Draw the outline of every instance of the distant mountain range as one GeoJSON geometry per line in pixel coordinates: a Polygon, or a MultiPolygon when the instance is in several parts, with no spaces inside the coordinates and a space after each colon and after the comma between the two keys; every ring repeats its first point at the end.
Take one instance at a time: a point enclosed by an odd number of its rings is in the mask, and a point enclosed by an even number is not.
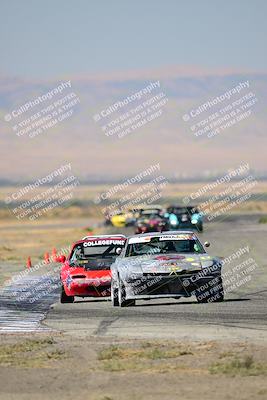
{"type": "MultiPolygon", "coordinates": [[[[193,68],[173,68],[160,71],[141,71],[129,73],[119,73],[108,76],[95,76],[65,77],[52,81],[32,81],[9,77],[0,77],[0,127],[1,141],[0,164],[0,179],[11,181],[28,181],[45,175],[66,161],[72,163],[72,171],[84,181],[112,181],[136,174],[150,165],[159,162],[162,174],[173,179],[191,180],[195,177],[202,178],[218,175],[222,172],[246,162],[262,176],[267,169],[266,160],[267,137],[266,133],[267,73],[249,73],[234,71],[204,71],[193,68]],[[80,102],[74,105],[72,115],[31,139],[26,133],[18,137],[18,123],[30,117],[66,95],[73,92],[78,96],[80,102]],[[196,123],[208,119],[218,120],[213,114],[249,93],[253,93],[257,100],[250,108],[251,114],[212,137],[208,139],[205,134],[196,137],[192,128],[196,123]],[[153,114],[161,109],[161,114],[138,128],[138,120],[134,121],[135,129],[120,139],[115,133],[109,136],[104,135],[117,125],[113,120],[120,118],[126,120],[125,113],[129,111],[134,118],[138,115],[137,107],[162,92],[168,101],[161,107],[149,111],[153,114]],[[12,112],[17,111],[28,102],[46,94],[64,82],[71,80],[71,88],[44,101],[17,117],[12,116],[12,112]],[[195,112],[202,105],[226,93],[245,81],[249,81],[249,88],[245,88],[194,118],[190,113],[191,109],[195,112]],[[140,99],[133,97],[158,80],[161,86],[152,90],[150,94],[143,94],[140,99]],[[104,117],[113,105],[130,97],[128,104],[104,117]],[[107,129],[107,123],[113,121],[113,126],[107,129]],[[98,114],[101,119],[96,123],[98,114]],[[10,114],[12,121],[7,121],[10,114]],[[105,132],[100,128],[105,125],[105,132]],[[188,114],[190,119],[186,121],[188,114]]],[[[155,100],[154,105],[160,102],[155,100]]],[[[243,109],[241,114],[247,110],[243,109]]]]}

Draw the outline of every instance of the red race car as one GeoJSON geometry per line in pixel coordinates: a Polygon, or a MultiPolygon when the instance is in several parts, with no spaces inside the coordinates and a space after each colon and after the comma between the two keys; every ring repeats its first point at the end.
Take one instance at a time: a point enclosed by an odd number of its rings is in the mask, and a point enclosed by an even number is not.
{"type": "Polygon", "coordinates": [[[148,233],[148,232],[167,231],[168,229],[168,223],[167,221],[162,214],[161,210],[157,209],[145,209],[147,210],[142,210],[139,216],[136,221],[135,226],[135,234],[148,233]]]}
{"type": "Polygon", "coordinates": [[[101,235],[99,236],[88,236],[73,244],[72,249],[67,259],[63,255],[60,260],[63,264],[61,270],[60,277],[62,284],[61,297],[60,299],[61,303],[74,303],[74,296],[87,297],[106,297],[110,296],[111,277],[110,265],[114,262],[116,257],[121,251],[126,241],[125,235],[101,235]]]}

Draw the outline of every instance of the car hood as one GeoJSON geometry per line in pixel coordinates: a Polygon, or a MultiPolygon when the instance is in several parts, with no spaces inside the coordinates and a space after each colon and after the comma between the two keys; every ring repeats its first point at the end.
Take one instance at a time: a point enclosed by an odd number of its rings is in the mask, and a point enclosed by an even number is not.
{"type": "Polygon", "coordinates": [[[175,254],[161,255],[155,255],[147,257],[138,257],[124,258],[120,264],[124,269],[131,270],[131,272],[141,273],[145,274],[178,272],[185,271],[195,271],[200,270],[203,268],[210,267],[216,263],[219,264],[219,258],[213,257],[205,253],[201,254],[190,253],[186,254],[181,254],[173,253],[175,254]]]}
{"type": "Polygon", "coordinates": [[[109,270],[87,270],[82,267],[72,267],[68,270],[68,274],[71,276],[81,276],[93,278],[97,278],[105,276],[109,276],[111,275],[111,271],[109,270]]]}

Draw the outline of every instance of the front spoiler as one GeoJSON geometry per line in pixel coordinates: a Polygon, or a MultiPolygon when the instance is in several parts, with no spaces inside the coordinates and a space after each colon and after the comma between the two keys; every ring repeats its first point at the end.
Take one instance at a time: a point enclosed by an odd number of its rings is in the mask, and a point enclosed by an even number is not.
{"type": "Polygon", "coordinates": [[[91,296],[95,297],[110,296],[111,279],[108,277],[106,278],[94,278],[96,279],[88,278],[78,278],[74,279],[68,284],[64,281],[65,290],[68,295],[75,296],[91,296]]]}
{"type": "Polygon", "coordinates": [[[194,281],[194,277],[198,274],[187,274],[163,276],[160,275],[151,277],[145,276],[141,279],[137,280],[129,280],[125,283],[126,299],[139,299],[160,298],[177,296],[190,297],[197,290],[204,289],[208,282],[218,279],[222,275],[219,273],[215,274],[215,273],[200,278],[194,281]]]}
{"type": "Polygon", "coordinates": [[[109,297],[111,289],[110,285],[108,286],[97,286],[99,287],[91,286],[77,286],[73,285],[73,286],[65,288],[65,291],[69,297],[70,296],[95,297],[109,297]]]}
{"type": "Polygon", "coordinates": [[[71,287],[89,287],[87,286],[94,287],[107,286],[111,284],[111,278],[110,276],[106,278],[77,278],[72,279],[71,283],[71,287]]]}

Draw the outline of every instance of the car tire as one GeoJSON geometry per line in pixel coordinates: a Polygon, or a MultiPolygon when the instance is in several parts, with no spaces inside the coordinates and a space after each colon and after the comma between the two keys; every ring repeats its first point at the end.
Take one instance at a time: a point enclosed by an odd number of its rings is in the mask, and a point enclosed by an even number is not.
{"type": "Polygon", "coordinates": [[[119,293],[118,288],[114,288],[114,284],[112,282],[111,284],[111,298],[112,306],[114,307],[118,307],[120,305],[119,302],[119,293]]]}
{"type": "Polygon", "coordinates": [[[205,290],[202,292],[197,292],[196,290],[196,294],[197,302],[200,303],[212,303],[223,302],[224,300],[224,291],[223,287],[222,278],[220,277],[218,281],[217,283],[216,281],[216,291],[212,290],[214,291],[211,290],[212,288],[205,290]],[[205,296],[203,295],[206,294],[205,296]],[[207,294],[208,292],[208,296],[207,294]]]}
{"type": "Polygon", "coordinates": [[[74,296],[68,296],[65,291],[64,286],[62,285],[60,298],[60,302],[63,303],[73,303],[74,301],[74,296]]]}
{"type": "Polygon", "coordinates": [[[202,223],[198,225],[197,224],[197,228],[198,232],[203,232],[203,224],[202,223]]]}
{"type": "Polygon", "coordinates": [[[126,296],[125,286],[120,282],[119,287],[118,294],[118,298],[119,306],[122,307],[126,307],[135,306],[135,300],[125,298],[126,296]]]}

